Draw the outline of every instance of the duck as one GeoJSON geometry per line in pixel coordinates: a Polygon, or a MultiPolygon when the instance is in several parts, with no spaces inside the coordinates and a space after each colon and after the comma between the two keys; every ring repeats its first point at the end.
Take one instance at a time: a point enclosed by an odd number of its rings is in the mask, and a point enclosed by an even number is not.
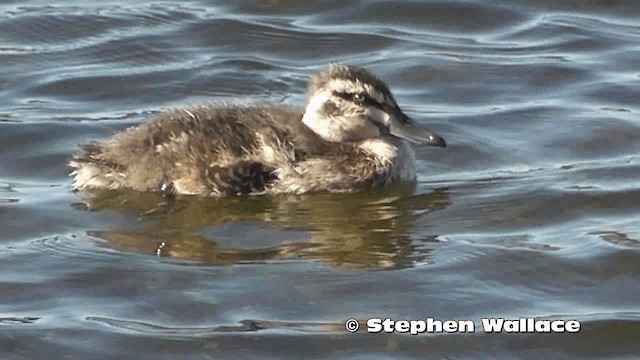
{"type": "Polygon", "coordinates": [[[415,155],[409,143],[417,143],[440,147],[447,146],[444,139],[403,112],[386,84],[366,69],[352,65],[334,64],[313,76],[309,82],[307,103],[303,111],[291,106],[278,104],[203,106],[162,111],[149,121],[122,131],[103,141],[94,141],[82,145],[69,159],[73,191],[101,189],[117,190],[121,189],[177,195],[223,196],[273,194],[300,194],[314,192],[348,193],[416,180],[415,155]]]}

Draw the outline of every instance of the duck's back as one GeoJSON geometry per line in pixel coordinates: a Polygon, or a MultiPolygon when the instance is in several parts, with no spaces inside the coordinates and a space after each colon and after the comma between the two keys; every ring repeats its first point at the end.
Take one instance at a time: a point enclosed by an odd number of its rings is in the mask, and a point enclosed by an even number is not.
{"type": "Polygon", "coordinates": [[[275,163],[295,162],[300,153],[312,153],[323,150],[316,148],[324,146],[321,139],[301,122],[302,112],[289,107],[281,106],[234,107],[204,107],[164,112],[154,119],[137,127],[126,130],[103,142],[97,142],[86,145],[69,162],[74,169],[74,189],[104,188],[112,189],[127,188],[143,191],[157,191],[163,186],[170,186],[179,194],[231,194],[261,192],[274,178],[275,163]]]}

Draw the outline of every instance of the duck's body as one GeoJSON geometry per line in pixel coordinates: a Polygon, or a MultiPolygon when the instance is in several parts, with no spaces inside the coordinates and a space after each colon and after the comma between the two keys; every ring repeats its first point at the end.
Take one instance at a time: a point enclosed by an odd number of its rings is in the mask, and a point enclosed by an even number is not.
{"type": "MultiPolygon", "coordinates": [[[[314,79],[310,89],[310,98],[305,112],[286,106],[223,107],[203,107],[165,112],[149,122],[116,135],[108,140],[85,145],[69,162],[74,169],[74,188],[79,190],[96,188],[115,189],[127,188],[142,191],[162,191],[180,194],[209,195],[229,195],[259,193],[302,193],[316,191],[349,192],[415,179],[414,153],[405,140],[384,132],[385,124],[375,123],[369,118],[389,123],[391,117],[384,112],[358,111],[365,107],[364,101],[357,101],[357,107],[346,99],[351,90],[344,88],[349,80],[359,95],[368,85],[380,88],[369,88],[371,98],[392,104],[374,103],[380,108],[403,115],[383,83],[362,69],[343,66],[334,66],[314,79]]],[[[412,134],[401,133],[412,140],[432,142],[436,145],[444,146],[444,141],[432,133],[420,133],[417,140],[412,134]]],[[[411,127],[415,126],[407,119],[399,119],[411,127]]],[[[389,133],[394,131],[392,124],[387,126],[389,133]]]]}

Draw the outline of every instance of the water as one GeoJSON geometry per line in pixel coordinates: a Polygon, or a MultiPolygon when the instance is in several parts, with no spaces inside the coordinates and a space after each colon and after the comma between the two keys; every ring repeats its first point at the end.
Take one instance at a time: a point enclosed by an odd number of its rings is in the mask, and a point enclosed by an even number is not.
{"type": "Polygon", "coordinates": [[[636,358],[640,352],[640,119],[640,5],[630,1],[456,1],[452,2],[336,1],[151,2],[114,0],[97,2],[13,0],[0,4],[0,357],[8,359],[49,358],[291,358],[636,358]],[[225,199],[183,199],[171,203],[154,194],[104,193],[87,203],[71,192],[66,161],[79,143],[107,137],[115,131],[147,120],[157,110],[196,104],[271,102],[304,105],[306,78],[334,61],[366,66],[387,81],[405,111],[446,138],[449,148],[416,147],[419,170],[418,184],[347,196],[319,195],[225,199]],[[367,334],[363,325],[356,335],[343,330],[346,318],[465,319],[476,321],[475,334],[367,334]],[[573,334],[494,334],[482,332],[481,317],[564,319],[581,321],[581,331],[573,334]]]}

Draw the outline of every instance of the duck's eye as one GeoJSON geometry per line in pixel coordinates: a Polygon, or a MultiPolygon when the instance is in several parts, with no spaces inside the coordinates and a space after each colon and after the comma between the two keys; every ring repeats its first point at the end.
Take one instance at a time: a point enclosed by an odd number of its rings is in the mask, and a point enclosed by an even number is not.
{"type": "Polygon", "coordinates": [[[365,100],[366,96],[364,94],[360,93],[354,93],[352,96],[354,102],[358,104],[362,104],[365,100]]]}
{"type": "Polygon", "coordinates": [[[365,93],[359,92],[360,93],[343,92],[339,92],[335,91],[334,90],[333,95],[348,101],[350,101],[354,103],[359,105],[363,104],[368,101],[366,100],[368,99],[365,93]]]}

